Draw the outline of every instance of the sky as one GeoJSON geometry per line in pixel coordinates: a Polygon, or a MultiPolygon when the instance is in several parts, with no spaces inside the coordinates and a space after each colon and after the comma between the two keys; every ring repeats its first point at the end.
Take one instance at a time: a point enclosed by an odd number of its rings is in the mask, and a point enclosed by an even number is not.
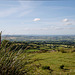
{"type": "Polygon", "coordinates": [[[37,1],[31,0],[26,1],[28,0],[3,0],[4,1],[0,1],[0,31],[2,31],[2,34],[5,35],[75,35],[75,0],[35,0],[37,1]]]}

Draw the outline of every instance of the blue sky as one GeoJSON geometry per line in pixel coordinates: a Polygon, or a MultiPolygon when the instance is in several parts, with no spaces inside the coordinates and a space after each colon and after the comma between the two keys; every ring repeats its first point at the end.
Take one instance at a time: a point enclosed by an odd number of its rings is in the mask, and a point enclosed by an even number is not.
{"type": "Polygon", "coordinates": [[[17,1],[13,0],[15,1],[10,0],[12,1],[0,1],[0,31],[3,31],[2,35],[3,33],[3,35],[6,34],[17,35],[15,34],[21,35],[19,34],[24,35],[75,35],[75,1],[73,0],[55,0],[51,1],[53,0],[49,1],[34,1],[30,0],[32,1],[28,0],[30,1],[16,0],[17,1]]]}

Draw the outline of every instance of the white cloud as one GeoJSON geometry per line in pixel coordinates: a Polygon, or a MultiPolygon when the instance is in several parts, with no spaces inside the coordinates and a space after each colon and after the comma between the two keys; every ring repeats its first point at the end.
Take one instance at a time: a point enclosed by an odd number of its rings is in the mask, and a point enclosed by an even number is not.
{"type": "Polygon", "coordinates": [[[67,23],[64,25],[72,25],[72,23],[67,23]]]}
{"type": "Polygon", "coordinates": [[[56,27],[55,30],[62,30],[66,28],[63,27],[56,27]]]}
{"type": "Polygon", "coordinates": [[[40,30],[49,30],[49,28],[40,28],[40,30]]]}
{"type": "Polygon", "coordinates": [[[68,22],[69,21],[66,17],[64,20],[63,18],[63,22],[68,22]]]}
{"type": "Polygon", "coordinates": [[[36,18],[32,21],[40,21],[40,18],[36,18]]]}

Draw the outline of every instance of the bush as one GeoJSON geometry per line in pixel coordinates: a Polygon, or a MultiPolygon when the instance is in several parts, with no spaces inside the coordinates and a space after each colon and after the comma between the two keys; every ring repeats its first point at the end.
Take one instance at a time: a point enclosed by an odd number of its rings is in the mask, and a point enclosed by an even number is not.
{"type": "Polygon", "coordinates": [[[42,66],[43,71],[44,70],[46,69],[50,70],[50,67],[48,66],[42,66]]]}
{"type": "Polygon", "coordinates": [[[67,51],[63,50],[60,51],[63,53],[67,53],[67,51]]]}
{"type": "Polygon", "coordinates": [[[64,69],[64,65],[62,65],[61,64],[60,69],[64,69]]]}
{"type": "Polygon", "coordinates": [[[10,46],[12,43],[11,42],[7,40],[3,40],[1,45],[2,47],[6,47],[6,48],[10,46]]]}

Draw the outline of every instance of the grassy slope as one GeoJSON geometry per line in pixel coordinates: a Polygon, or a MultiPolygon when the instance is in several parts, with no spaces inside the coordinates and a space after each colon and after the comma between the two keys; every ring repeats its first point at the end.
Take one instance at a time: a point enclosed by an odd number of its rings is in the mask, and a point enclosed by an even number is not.
{"type": "MultiPolygon", "coordinates": [[[[54,52],[50,53],[42,53],[38,54],[40,53],[30,54],[33,56],[29,59],[32,61],[34,60],[35,61],[31,64],[27,66],[35,65],[36,66],[40,65],[40,66],[38,69],[37,67],[35,73],[37,74],[38,71],[40,74],[45,74],[46,75],[50,74],[50,71],[48,70],[42,70],[42,66],[50,66],[50,68],[54,71],[51,73],[56,74],[56,73],[59,74],[65,74],[65,75],[69,74],[74,75],[75,73],[75,53],[63,53],[57,52],[54,52]],[[66,70],[63,70],[59,68],[61,65],[64,65],[64,69],[66,70]]],[[[33,67],[34,67],[35,66],[33,66],[33,67]]]]}
{"type": "Polygon", "coordinates": [[[75,75],[75,52],[73,53],[64,53],[58,52],[44,53],[26,53],[22,52],[22,50],[19,51],[14,53],[15,52],[5,52],[5,54],[3,50],[1,51],[0,52],[0,64],[1,62],[0,67],[1,72],[6,75],[6,73],[5,73],[7,70],[7,68],[9,72],[7,73],[10,73],[12,75],[11,73],[14,72],[15,75],[21,75],[21,74],[24,75],[51,75],[49,74],[56,75],[69,75],[67,74],[71,75],[75,75]],[[51,70],[45,69],[43,71],[42,67],[44,66],[49,66],[51,70]],[[62,69],[58,68],[62,65],[64,65],[64,69],[62,69]],[[67,70],[64,70],[65,69],[67,70]],[[54,71],[51,71],[52,70],[54,71]],[[17,71],[17,74],[16,73],[17,71]]]}

